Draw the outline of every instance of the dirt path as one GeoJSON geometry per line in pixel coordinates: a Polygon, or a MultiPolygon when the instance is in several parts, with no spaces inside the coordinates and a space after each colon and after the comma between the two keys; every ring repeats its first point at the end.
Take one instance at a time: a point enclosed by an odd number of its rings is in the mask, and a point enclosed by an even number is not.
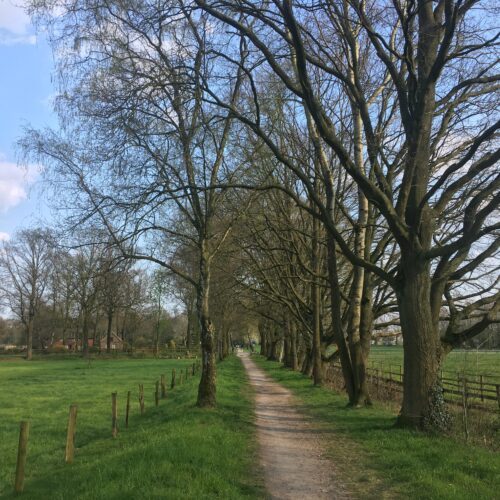
{"type": "Polygon", "coordinates": [[[324,450],[320,440],[321,431],[316,428],[296,409],[291,392],[279,384],[271,380],[250,358],[249,354],[240,351],[239,355],[247,371],[250,382],[256,392],[256,422],[260,454],[260,459],[269,498],[293,500],[340,499],[349,498],[345,490],[336,479],[335,466],[324,454],[324,450]]]}

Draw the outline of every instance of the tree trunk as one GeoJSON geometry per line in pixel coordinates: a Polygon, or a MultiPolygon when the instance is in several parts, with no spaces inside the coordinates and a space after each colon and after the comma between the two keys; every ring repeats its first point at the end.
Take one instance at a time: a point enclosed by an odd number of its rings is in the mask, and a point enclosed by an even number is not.
{"type": "Polygon", "coordinates": [[[351,296],[349,326],[348,336],[352,370],[353,372],[353,379],[354,391],[351,403],[354,406],[362,406],[370,403],[367,384],[366,383],[366,361],[367,357],[364,352],[361,334],[362,303],[364,283],[364,271],[360,266],[355,266],[354,271],[353,282],[351,290],[351,296]]]}
{"type": "Polygon", "coordinates": [[[191,300],[188,300],[187,309],[187,319],[186,340],[186,347],[188,350],[191,348],[192,342],[192,323],[193,325],[192,316],[192,305],[191,300]]]}
{"type": "Polygon", "coordinates": [[[219,335],[216,335],[217,353],[217,357],[218,361],[222,361],[223,359],[223,340],[219,332],[219,335]]]}
{"type": "Polygon", "coordinates": [[[405,427],[445,429],[449,424],[449,417],[444,401],[438,376],[442,354],[439,336],[438,324],[433,319],[430,302],[431,283],[429,263],[420,261],[417,257],[403,255],[401,285],[396,291],[400,314],[401,327],[403,336],[404,355],[403,402],[398,420],[398,424],[405,427]]]}
{"type": "Polygon", "coordinates": [[[210,263],[205,246],[205,242],[202,243],[200,262],[200,274],[199,283],[197,289],[197,308],[200,326],[202,358],[202,371],[198,391],[197,406],[202,407],[216,407],[216,361],[215,330],[212,322],[210,318],[209,303],[210,281],[210,263]]]}
{"type": "Polygon", "coordinates": [[[369,272],[365,271],[365,275],[362,298],[361,307],[360,324],[359,329],[360,333],[361,353],[364,366],[363,370],[359,372],[360,374],[360,391],[364,397],[364,404],[371,405],[371,399],[369,393],[366,374],[366,367],[370,354],[373,325],[373,312],[372,308],[373,304],[373,275],[369,272]]]}
{"type": "Polygon", "coordinates": [[[305,376],[311,377],[313,373],[314,364],[313,361],[313,356],[312,349],[308,349],[305,356],[301,371],[305,376]]]}
{"type": "Polygon", "coordinates": [[[32,360],[33,342],[34,318],[29,318],[26,330],[26,340],[27,344],[26,359],[28,360],[32,360]]]}
{"type": "Polygon", "coordinates": [[[278,340],[274,340],[276,339],[274,338],[269,342],[268,347],[268,352],[267,359],[270,361],[278,361],[277,348],[278,340]]]}
{"type": "Polygon", "coordinates": [[[263,356],[267,357],[268,355],[268,333],[265,325],[259,324],[260,343],[261,345],[260,354],[263,356]]]}
{"type": "Polygon", "coordinates": [[[109,354],[111,351],[111,344],[112,336],[111,338],[112,326],[113,314],[112,310],[108,310],[107,317],[107,322],[106,343],[106,352],[109,354]]]}
{"type": "Polygon", "coordinates": [[[299,364],[298,360],[297,337],[297,329],[296,324],[294,320],[290,320],[290,347],[291,369],[295,371],[298,370],[299,364]]]}
{"type": "Polygon", "coordinates": [[[224,360],[229,354],[230,348],[230,344],[229,337],[230,337],[228,329],[225,329],[223,335],[223,340],[222,338],[223,343],[223,347],[222,356],[224,360]]]}
{"type": "Polygon", "coordinates": [[[328,264],[330,291],[331,306],[332,324],[335,341],[337,345],[344,381],[350,405],[355,404],[356,398],[356,392],[353,377],[353,373],[349,350],[344,334],[344,330],[342,326],[341,311],[341,299],[338,281],[337,261],[336,250],[336,244],[334,238],[329,231],[327,235],[328,249],[328,264]]]}
{"type": "Polygon", "coordinates": [[[321,386],[323,383],[323,371],[321,345],[321,306],[320,287],[318,281],[318,277],[320,273],[320,262],[318,238],[319,236],[319,222],[314,216],[313,221],[313,228],[311,254],[311,266],[314,274],[312,277],[311,292],[312,298],[313,326],[312,344],[313,382],[315,386],[321,386]]]}
{"type": "Polygon", "coordinates": [[[276,344],[276,350],[275,355],[278,362],[282,362],[283,356],[283,339],[281,338],[280,337],[278,341],[276,344]]]}
{"type": "Polygon", "coordinates": [[[291,364],[290,349],[290,337],[289,322],[286,318],[285,321],[284,343],[284,353],[283,362],[285,367],[290,368],[291,364]]]}
{"type": "Polygon", "coordinates": [[[85,308],[83,315],[82,337],[82,345],[83,357],[88,357],[89,352],[88,339],[88,313],[86,309],[85,308]]]}

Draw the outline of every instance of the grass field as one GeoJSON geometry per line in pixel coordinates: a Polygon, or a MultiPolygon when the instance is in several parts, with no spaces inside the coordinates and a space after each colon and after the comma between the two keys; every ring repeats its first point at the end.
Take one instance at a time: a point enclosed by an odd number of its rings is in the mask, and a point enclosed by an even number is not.
{"type": "Polygon", "coordinates": [[[421,433],[394,428],[395,415],[385,408],[376,406],[368,409],[346,409],[346,396],[335,394],[330,388],[312,388],[310,379],[301,374],[284,368],[278,363],[267,361],[259,356],[253,356],[257,363],[275,379],[292,390],[306,410],[318,422],[322,422],[321,431],[330,453],[340,472],[341,477],[355,498],[401,498],[443,500],[495,499],[500,491],[500,455],[482,448],[467,445],[446,437],[431,436],[421,433]]]}
{"type": "Polygon", "coordinates": [[[191,365],[192,361],[174,360],[100,360],[89,364],[82,360],[41,361],[31,363],[20,361],[0,362],[0,498],[11,498],[20,419],[29,419],[31,423],[25,486],[23,499],[73,499],[224,498],[259,498],[263,496],[255,469],[255,447],[253,439],[252,404],[243,368],[237,358],[231,358],[219,365],[218,386],[218,408],[214,410],[201,410],[195,407],[197,380],[193,379],[169,392],[166,400],[161,400],[158,409],[154,405],[154,384],[161,374],[166,374],[169,382],[172,368],[180,369],[191,365]],[[71,403],[78,403],[75,463],[64,465],[64,455],[68,410],[71,403]],[[117,439],[111,438],[111,394],[118,391],[120,432],[117,439]],[[123,420],[126,393],[129,389],[133,395],[129,429],[124,428],[123,420]],[[140,417],[137,395],[139,382],[145,386],[146,414],[140,417]]]}
{"type": "MultiPolygon", "coordinates": [[[[500,351],[479,351],[472,349],[470,350],[459,350],[453,351],[446,357],[443,370],[455,373],[460,372],[465,372],[472,375],[485,375],[500,379],[500,351]]],[[[375,363],[377,367],[381,362],[387,370],[389,365],[396,366],[403,364],[403,348],[399,346],[372,346],[369,357],[369,363],[375,363]]]]}

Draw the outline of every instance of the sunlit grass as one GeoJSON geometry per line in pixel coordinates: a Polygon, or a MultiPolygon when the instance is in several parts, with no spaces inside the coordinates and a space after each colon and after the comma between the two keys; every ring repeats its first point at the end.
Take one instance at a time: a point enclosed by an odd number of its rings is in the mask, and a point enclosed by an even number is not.
{"type": "Polygon", "coordinates": [[[31,423],[24,498],[37,499],[60,499],[229,498],[260,498],[261,491],[257,474],[253,474],[255,459],[254,430],[250,394],[243,368],[238,358],[230,358],[219,365],[218,386],[218,409],[202,410],[195,407],[198,378],[192,378],[172,391],[168,385],[167,400],[161,400],[158,409],[154,405],[154,383],[164,373],[169,383],[172,368],[179,370],[192,365],[192,360],[102,360],[89,363],[81,360],[0,363],[0,497],[11,498],[16,456],[19,420],[29,419],[31,423]],[[63,464],[68,410],[71,403],[78,403],[78,413],[75,462],[71,465],[63,464]],[[118,391],[119,411],[119,434],[117,439],[111,438],[111,394],[118,391]],[[132,390],[132,407],[129,428],[124,429],[124,417],[126,392],[132,390]],[[144,383],[146,407],[146,415],[139,415],[138,383],[144,383]]]}
{"type": "MultiPolygon", "coordinates": [[[[500,351],[493,351],[469,349],[467,350],[456,350],[447,355],[442,369],[446,372],[454,374],[464,372],[471,375],[483,375],[492,376],[500,379],[500,351]]],[[[390,365],[395,372],[397,367],[403,364],[403,348],[399,346],[372,346],[370,351],[369,360],[369,367],[373,364],[376,368],[380,368],[380,362],[384,370],[388,371],[390,365]]]]}
{"type": "Polygon", "coordinates": [[[460,443],[449,437],[430,436],[420,432],[394,428],[395,415],[387,409],[375,406],[368,409],[346,409],[346,398],[327,388],[313,388],[310,380],[301,374],[284,368],[278,363],[270,362],[259,356],[254,356],[255,361],[276,380],[292,390],[307,412],[322,424],[325,440],[334,462],[341,471],[342,478],[356,498],[367,498],[454,499],[497,499],[500,489],[500,456],[494,452],[460,443]]]}

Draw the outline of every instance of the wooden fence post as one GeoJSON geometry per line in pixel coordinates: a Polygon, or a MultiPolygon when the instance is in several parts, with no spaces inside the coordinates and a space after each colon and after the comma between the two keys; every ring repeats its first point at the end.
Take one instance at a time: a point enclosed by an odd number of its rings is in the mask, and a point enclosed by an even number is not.
{"type": "Polygon", "coordinates": [[[192,376],[196,375],[195,374],[195,363],[193,363],[192,366],[192,376]]]}
{"type": "Polygon", "coordinates": [[[469,432],[468,409],[468,398],[467,379],[465,373],[462,379],[462,397],[463,415],[464,431],[467,442],[469,438],[469,432]]]}
{"type": "Polygon", "coordinates": [[[112,393],[112,437],[116,439],[118,431],[117,422],[117,393],[115,392],[116,393],[112,393]]]}
{"type": "Polygon", "coordinates": [[[157,380],[155,384],[155,406],[158,407],[159,403],[159,393],[160,395],[159,388],[159,381],[157,380]]]}
{"type": "Polygon", "coordinates": [[[126,410],[125,419],[125,427],[128,428],[129,416],[130,409],[130,405],[131,391],[128,391],[127,394],[126,410]]]}
{"type": "Polygon", "coordinates": [[[484,401],[483,384],[483,375],[480,375],[480,398],[482,402],[484,401]]]}
{"type": "Polygon", "coordinates": [[[165,375],[161,375],[161,398],[164,399],[166,398],[166,390],[165,375]]]}
{"type": "Polygon", "coordinates": [[[500,386],[498,383],[496,386],[497,402],[498,400],[499,410],[500,408],[500,386]]]}
{"type": "Polygon", "coordinates": [[[65,463],[72,463],[74,458],[74,454],[75,444],[74,445],[76,431],[77,413],[77,405],[74,404],[70,406],[68,424],[67,433],[67,437],[65,455],[65,463]]]}
{"type": "Polygon", "coordinates": [[[24,484],[25,470],[29,432],[29,422],[25,421],[21,421],[20,426],[20,430],[17,461],[16,467],[15,484],[15,492],[20,494],[23,490],[24,484]]]}
{"type": "Polygon", "coordinates": [[[143,384],[139,384],[139,398],[140,410],[142,416],[144,413],[144,388],[143,384]]]}
{"type": "Polygon", "coordinates": [[[171,385],[171,389],[173,389],[175,387],[176,383],[176,371],[174,367],[172,370],[171,385]]]}

